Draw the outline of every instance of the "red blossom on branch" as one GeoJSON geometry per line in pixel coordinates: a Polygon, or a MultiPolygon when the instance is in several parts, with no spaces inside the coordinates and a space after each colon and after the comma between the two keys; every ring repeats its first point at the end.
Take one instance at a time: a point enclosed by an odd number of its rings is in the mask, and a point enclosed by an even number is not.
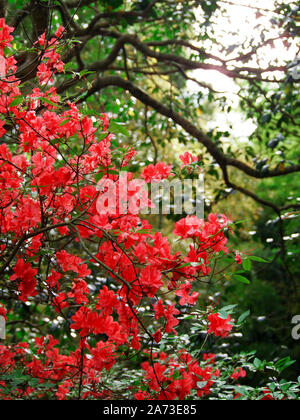
{"type": "MultiPolygon", "coordinates": [[[[129,165],[136,152],[132,147],[115,147],[109,128],[110,122],[107,114],[92,118],[82,112],[79,105],[68,101],[60,108],[61,101],[54,84],[64,67],[58,48],[65,28],[60,27],[53,38],[48,40],[46,34],[42,34],[35,45],[36,53],[40,60],[37,69],[38,85],[23,96],[23,88],[13,74],[17,70],[15,59],[4,54],[4,48],[11,45],[13,30],[0,18],[0,54],[2,74],[0,84],[0,137],[6,136],[12,121],[19,146],[13,149],[4,144],[0,144],[0,165],[1,257],[0,278],[8,284],[7,290],[12,300],[35,303],[38,308],[46,306],[47,314],[62,323],[69,339],[74,338],[71,352],[65,353],[63,344],[51,336],[36,336],[28,343],[19,342],[11,346],[0,345],[0,373],[13,371],[16,367],[42,384],[52,384],[55,398],[66,399],[78,392],[77,398],[112,398],[113,392],[102,389],[103,373],[111,371],[126,358],[148,346],[144,354],[147,359],[142,365],[147,392],[135,388],[135,398],[182,399],[188,397],[194,389],[199,397],[208,395],[219,371],[213,369],[214,357],[208,358],[204,368],[184,350],[175,355],[156,351],[159,344],[169,335],[176,335],[184,307],[197,305],[199,293],[192,290],[199,280],[210,273],[211,262],[221,251],[228,253],[228,239],[226,235],[230,222],[224,215],[210,214],[206,221],[191,215],[176,222],[174,233],[182,240],[193,239],[193,244],[186,247],[186,252],[173,252],[170,241],[160,233],[153,233],[149,222],[140,217],[140,210],[151,205],[145,182],[158,182],[172,176],[172,166],[164,162],[146,166],[142,172],[142,179],[129,172],[125,178],[122,169],[129,165]],[[114,187],[118,198],[112,204],[108,189],[114,187]],[[200,389],[198,383],[205,380],[205,386],[200,389]],[[74,149],[74,138],[80,150],[74,149]],[[100,275],[102,285],[97,282],[100,275]]],[[[209,314],[209,332],[225,338],[231,330],[230,316],[225,320],[214,314],[209,314]]],[[[16,389],[17,398],[31,397],[37,392],[32,388],[16,389]]],[[[186,152],[180,159],[186,165],[196,162],[196,157],[186,152]]],[[[0,303],[0,315],[6,317],[6,309],[0,303]]],[[[0,388],[0,397],[6,394],[0,388]]]]}
{"type": "Polygon", "coordinates": [[[228,336],[233,327],[234,326],[230,323],[231,319],[230,315],[225,319],[221,318],[218,313],[213,313],[208,316],[209,324],[209,328],[207,332],[208,334],[212,332],[215,336],[219,336],[223,338],[224,338],[228,336]]]}

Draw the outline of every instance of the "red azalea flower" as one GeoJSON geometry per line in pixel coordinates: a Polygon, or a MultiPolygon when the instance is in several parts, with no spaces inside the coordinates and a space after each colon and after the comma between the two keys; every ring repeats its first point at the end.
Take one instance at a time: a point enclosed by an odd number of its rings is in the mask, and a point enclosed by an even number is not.
{"type": "Polygon", "coordinates": [[[5,321],[7,318],[6,316],[7,312],[3,305],[1,303],[0,305],[0,316],[4,317],[5,321]]]}
{"type": "Polygon", "coordinates": [[[216,336],[220,336],[223,338],[227,337],[229,333],[232,329],[233,327],[230,323],[231,318],[229,314],[226,320],[220,317],[218,313],[213,313],[208,316],[209,322],[209,328],[207,332],[207,334],[212,333],[216,336]]]}
{"type": "Polygon", "coordinates": [[[145,167],[145,168],[142,173],[142,177],[144,178],[147,183],[154,182],[158,183],[159,182],[164,179],[167,179],[171,173],[172,167],[172,165],[168,165],[164,162],[160,162],[155,165],[151,164],[145,167]]]}
{"type": "Polygon", "coordinates": [[[181,169],[186,166],[191,164],[194,163],[198,162],[198,158],[197,156],[193,156],[191,153],[187,152],[183,153],[185,154],[179,156],[180,159],[183,163],[183,165],[181,165],[181,169]]]}
{"type": "Polygon", "coordinates": [[[242,262],[241,256],[237,253],[236,252],[235,258],[235,262],[236,260],[237,264],[241,264],[242,262]]]}
{"type": "Polygon", "coordinates": [[[238,380],[239,377],[243,378],[246,377],[246,371],[244,369],[240,368],[241,369],[234,369],[234,371],[230,377],[234,379],[234,380],[238,380]]]}

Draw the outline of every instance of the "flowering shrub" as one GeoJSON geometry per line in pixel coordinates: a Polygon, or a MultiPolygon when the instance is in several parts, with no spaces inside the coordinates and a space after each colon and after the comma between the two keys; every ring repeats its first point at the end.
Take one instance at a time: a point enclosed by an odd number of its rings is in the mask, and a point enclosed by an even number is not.
{"type": "MultiPolygon", "coordinates": [[[[255,369],[249,361],[254,355],[241,355],[233,365],[216,359],[215,354],[191,354],[177,330],[195,306],[198,300],[197,285],[213,274],[212,265],[225,254],[235,264],[235,251],[230,250],[227,237],[232,222],[223,215],[209,214],[207,222],[191,215],[176,222],[174,233],[180,241],[188,241],[186,253],[173,253],[169,241],[159,233],[152,233],[151,226],[136,210],[151,204],[148,196],[143,192],[138,178],[131,173],[119,184],[121,171],[128,166],[136,151],[126,146],[115,146],[112,141],[114,136],[110,121],[105,114],[92,118],[84,114],[74,102],[62,102],[53,85],[56,73],[65,71],[59,52],[59,41],[64,31],[61,27],[48,42],[43,34],[36,45],[39,61],[36,75],[39,86],[24,95],[23,88],[16,76],[16,61],[11,53],[12,29],[0,18],[0,57],[2,65],[0,104],[0,138],[15,140],[11,148],[2,140],[0,146],[0,209],[1,219],[0,242],[0,280],[2,288],[0,314],[12,323],[19,322],[18,306],[35,312],[46,311],[48,323],[58,322],[63,332],[58,340],[50,333],[45,336],[38,335],[39,325],[34,325],[26,341],[14,337],[0,345],[0,398],[5,399],[30,399],[39,398],[62,399],[113,399],[117,398],[162,399],[203,398],[223,391],[232,398],[247,398],[254,391],[258,398],[270,399],[275,390],[268,387],[253,391],[243,388],[236,389],[235,381],[246,376],[246,369],[255,369]],[[119,202],[112,208],[109,204],[110,197],[105,195],[109,184],[114,184],[119,202]]],[[[195,312],[197,318],[209,334],[226,338],[233,328],[234,320],[226,310],[222,312],[211,306],[195,312]]],[[[162,162],[145,168],[141,175],[147,182],[157,182],[173,175],[171,166],[162,162]]],[[[192,164],[197,159],[186,153],[181,159],[184,165],[192,164]]]]}

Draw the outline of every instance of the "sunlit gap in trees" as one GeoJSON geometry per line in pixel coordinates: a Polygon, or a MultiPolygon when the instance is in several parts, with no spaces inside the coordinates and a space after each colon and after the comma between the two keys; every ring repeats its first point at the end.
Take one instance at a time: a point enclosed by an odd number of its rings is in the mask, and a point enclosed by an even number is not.
{"type": "MultiPolygon", "coordinates": [[[[279,38],[278,26],[274,27],[272,23],[276,19],[275,0],[252,1],[244,0],[238,4],[233,1],[222,1],[222,12],[219,8],[215,14],[214,24],[210,28],[217,43],[208,39],[205,43],[209,52],[225,60],[229,60],[251,51],[254,45],[262,41],[263,32],[257,28],[264,29],[265,40],[274,38],[273,42],[260,48],[247,65],[256,68],[267,68],[271,65],[283,65],[287,62],[292,62],[295,58],[299,49],[296,40],[289,40],[289,46],[284,40],[279,38]]],[[[206,125],[207,130],[216,129],[223,131],[227,130],[240,142],[246,142],[257,127],[251,119],[246,119],[238,107],[240,99],[238,95],[241,82],[237,82],[219,71],[199,69],[190,72],[191,77],[212,87],[215,91],[220,92],[220,96],[226,97],[226,103],[232,107],[229,113],[216,109],[214,116],[206,125]]],[[[193,27],[194,33],[199,33],[205,20],[202,8],[198,7],[195,12],[197,19],[193,27]]],[[[189,80],[187,84],[188,89],[195,92],[199,91],[199,87],[196,82],[189,80]]],[[[284,74],[280,72],[273,73],[271,77],[283,78],[284,74]]],[[[269,77],[270,73],[266,72],[264,76],[269,77]]],[[[293,4],[293,1],[287,1],[288,4],[293,4]]],[[[211,60],[212,65],[217,63],[211,60]]],[[[233,60],[233,64],[238,63],[233,60]]]]}

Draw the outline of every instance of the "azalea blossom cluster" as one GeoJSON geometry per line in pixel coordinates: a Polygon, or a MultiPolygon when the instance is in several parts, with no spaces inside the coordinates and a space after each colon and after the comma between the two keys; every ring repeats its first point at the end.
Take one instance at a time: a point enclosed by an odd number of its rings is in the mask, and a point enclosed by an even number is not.
{"type": "MultiPolygon", "coordinates": [[[[32,341],[0,345],[0,373],[9,373],[21,367],[25,374],[38,381],[39,385],[52,384],[56,399],[74,398],[75,389],[78,398],[114,398],[114,394],[103,385],[104,376],[135,352],[148,348],[147,359],[140,368],[145,372],[144,384],[148,391],[142,391],[138,385],[134,391],[135,398],[164,399],[185,398],[194,390],[200,398],[209,393],[214,380],[220,374],[212,365],[212,357],[206,361],[207,367],[202,366],[186,352],[179,353],[178,357],[155,351],[156,346],[168,335],[176,335],[182,309],[192,308],[198,301],[197,285],[200,280],[211,273],[211,261],[221,253],[229,253],[227,235],[231,222],[223,215],[209,214],[207,221],[191,216],[178,220],[173,233],[181,241],[188,240],[187,253],[173,252],[170,242],[160,232],[153,233],[151,225],[128,206],[113,213],[106,211],[105,200],[101,200],[107,179],[118,184],[120,170],[129,165],[136,151],[126,146],[113,146],[108,117],[105,113],[93,119],[84,114],[74,102],[66,102],[60,107],[61,100],[54,86],[55,77],[65,69],[58,52],[59,40],[64,34],[61,27],[50,40],[43,33],[36,46],[38,53],[42,55],[37,70],[38,87],[23,96],[22,87],[15,75],[17,69],[15,58],[7,52],[11,45],[13,30],[0,18],[0,58],[5,70],[0,82],[0,213],[1,217],[0,240],[1,261],[0,276],[3,302],[0,306],[0,315],[14,317],[14,307],[11,302],[32,303],[46,306],[50,317],[62,319],[69,340],[73,340],[75,349],[67,353],[61,351],[62,343],[51,335],[35,336],[32,341]],[[95,287],[94,280],[100,273],[105,281],[99,288],[95,287]],[[5,143],[5,137],[14,140],[17,147],[11,148],[5,143]],[[206,381],[205,387],[199,388],[198,381],[206,381]],[[174,380],[175,371],[180,373],[174,380]],[[99,190],[99,179],[103,188],[99,190]]],[[[215,313],[207,314],[208,334],[227,337],[233,326],[230,319],[224,320],[215,313]]],[[[170,165],[162,162],[145,168],[140,176],[147,182],[158,182],[172,175],[170,165]]],[[[0,397],[5,398],[29,398],[37,395],[36,387],[16,388],[10,396],[5,392],[6,384],[2,381],[0,385],[0,397]]],[[[131,173],[122,188],[126,189],[125,200],[132,200],[140,188],[135,174],[131,173]]],[[[186,156],[182,162],[190,163],[195,160],[186,156]]]]}
{"type": "MultiPolygon", "coordinates": [[[[187,352],[179,351],[177,357],[173,355],[169,355],[164,352],[157,353],[155,356],[158,360],[155,364],[155,376],[148,360],[142,363],[142,368],[145,372],[148,385],[150,390],[154,390],[159,392],[157,399],[175,400],[176,399],[183,400],[190,395],[192,390],[194,389],[198,398],[204,397],[210,394],[215,380],[221,376],[221,371],[217,366],[215,361],[216,355],[204,353],[202,359],[198,360],[193,359],[187,352]],[[162,389],[161,384],[165,384],[162,389]]],[[[239,378],[244,378],[247,374],[243,368],[235,369],[229,378],[237,382],[239,378]]],[[[135,394],[135,398],[139,400],[147,399],[151,399],[151,393],[150,395],[145,391],[140,391],[135,394]]]]}

